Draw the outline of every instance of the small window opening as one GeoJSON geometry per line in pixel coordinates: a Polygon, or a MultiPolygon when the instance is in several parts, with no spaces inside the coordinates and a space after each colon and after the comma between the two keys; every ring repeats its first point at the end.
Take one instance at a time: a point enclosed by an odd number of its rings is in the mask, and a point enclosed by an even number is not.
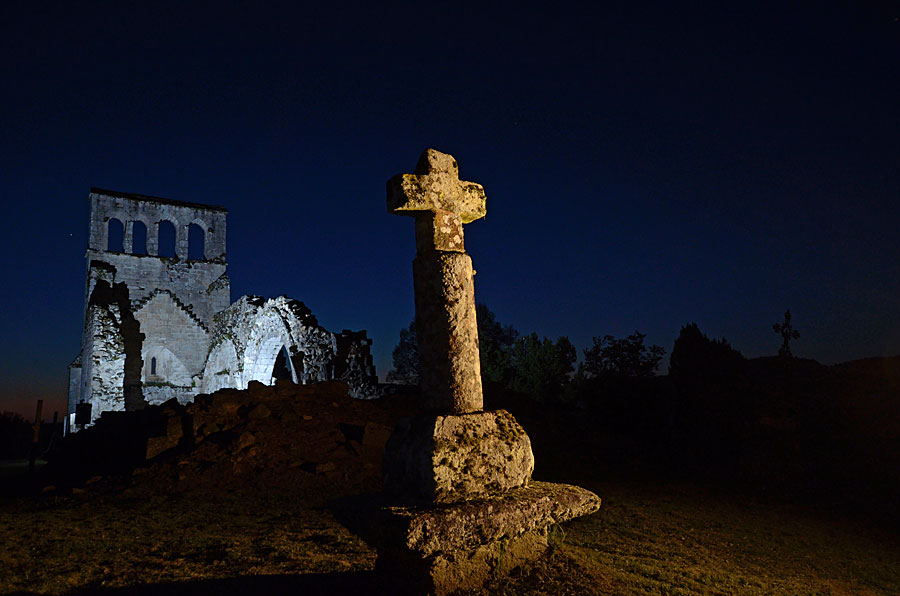
{"type": "Polygon", "coordinates": [[[157,373],[157,360],[154,356],[151,359],[151,375],[156,375],[157,373]]]}
{"type": "Polygon", "coordinates": [[[132,239],[132,254],[137,255],[147,255],[147,229],[145,224],[140,221],[135,221],[133,224],[132,239]]]}
{"type": "Polygon", "coordinates": [[[119,219],[113,218],[109,220],[108,227],[108,240],[107,251],[112,252],[124,252],[124,227],[122,223],[119,219]]]}
{"type": "Polygon", "coordinates": [[[176,240],[175,227],[173,223],[163,219],[159,224],[158,229],[158,256],[163,257],[176,257],[175,248],[176,240]]]}
{"type": "Polygon", "coordinates": [[[188,258],[191,260],[203,260],[205,257],[205,236],[203,228],[196,224],[190,224],[188,231],[188,258]]]}

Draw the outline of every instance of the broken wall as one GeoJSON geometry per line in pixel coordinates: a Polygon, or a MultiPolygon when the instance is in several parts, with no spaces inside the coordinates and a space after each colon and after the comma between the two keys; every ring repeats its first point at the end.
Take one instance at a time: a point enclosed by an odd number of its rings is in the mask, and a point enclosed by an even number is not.
{"type": "Polygon", "coordinates": [[[349,383],[351,395],[358,398],[377,397],[377,380],[369,351],[370,342],[364,332],[345,331],[341,334],[332,333],[320,326],[310,310],[301,302],[284,296],[269,300],[256,296],[243,296],[229,308],[216,315],[209,355],[204,375],[203,392],[211,392],[224,387],[246,388],[250,381],[255,380],[267,385],[272,385],[281,352],[287,353],[284,364],[295,383],[306,384],[331,380],[342,380],[349,383]]]}
{"type": "Polygon", "coordinates": [[[81,355],[76,359],[81,365],[79,384],[70,383],[69,423],[73,422],[75,405],[83,400],[93,404],[92,417],[96,419],[103,411],[140,408],[145,402],[155,403],[176,397],[185,402],[198,392],[208,345],[208,330],[213,315],[230,304],[230,289],[225,251],[227,209],[220,207],[92,188],[89,196],[90,212],[85,293],[85,316],[81,355]],[[127,303],[117,298],[107,304],[91,300],[101,284],[127,290],[127,303]],[[153,362],[160,365],[159,372],[147,378],[153,362]],[[171,235],[167,239],[161,229],[171,225],[171,235]],[[125,341],[142,333],[143,342],[125,341]]]}
{"type": "Polygon", "coordinates": [[[231,305],[225,248],[226,208],[92,188],[89,195],[90,221],[82,350],[70,367],[68,430],[72,430],[76,406],[82,401],[91,402],[93,420],[105,411],[133,409],[174,399],[186,404],[201,392],[210,393],[222,388],[245,388],[252,379],[270,386],[277,377],[303,384],[332,380],[346,381],[354,398],[377,397],[377,380],[365,332],[342,331],[339,335],[322,328],[303,302],[283,297],[270,300],[246,295],[231,305]]]}

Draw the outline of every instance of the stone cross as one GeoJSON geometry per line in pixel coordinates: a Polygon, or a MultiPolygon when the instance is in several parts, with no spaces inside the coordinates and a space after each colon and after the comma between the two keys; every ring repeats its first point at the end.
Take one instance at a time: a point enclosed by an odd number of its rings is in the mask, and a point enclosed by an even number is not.
{"type": "Polygon", "coordinates": [[[452,156],[427,148],[421,156],[413,174],[400,174],[387,181],[387,206],[390,213],[415,217],[416,257],[413,264],[420,388],[425,408],[432,411],[455,414],[478,412],[483,409],[483,401],[477,331],[472,261],[464,251],[463,226],[486,215],[486,201],[483,187],[478,183],[459,181],[458,164],[452,156]]]}

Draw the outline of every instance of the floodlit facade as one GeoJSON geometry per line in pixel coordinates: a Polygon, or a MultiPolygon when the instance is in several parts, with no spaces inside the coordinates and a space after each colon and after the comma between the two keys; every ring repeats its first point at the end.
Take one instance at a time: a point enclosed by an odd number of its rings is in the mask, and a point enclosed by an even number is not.
{"type": "Polygon", "coordinates": [[[134,410],[174,398],[185,404],[198,394],[228,387],[244,389],[252,379],[269,385],[279,378],[304,383],[336,379],[348,381],[353,397],[370,398],[377,394],[377,380],[365,331],[332,333],[319,326],[314,316],[303,303],[284,297],[269,300],[246,295],[231,305],[226,256],[226,208],[92,188],[90,192],[90,227],[88,244],[83,335],[80,354],[70,366],[67,430],[76,430],[76,424],[90,424],[105,411],[134,410]]]}

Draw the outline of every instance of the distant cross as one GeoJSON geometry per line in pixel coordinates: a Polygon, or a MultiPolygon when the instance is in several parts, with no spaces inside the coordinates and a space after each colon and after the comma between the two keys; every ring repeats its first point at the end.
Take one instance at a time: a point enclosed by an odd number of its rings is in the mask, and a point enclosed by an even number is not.
{"type": "Polygon", "coordinates": [[[460,181],[458,164],[452,156],[427,148],[420,157],[413,174],[400,174],[387,181],[387,206],[390,213],[415,217],[417,256],[413,263],[416,312],[416,331],[419,355],[420,385],[424,404],[427,409],[456,414],[481,411],[483,403],[475,310],[473,271],[470,257],[465,253],[463,226],[486,215],[486,200],[483,187],[477,183],[460,181]]]}
{"type": "Polygon", "coordinates": [[[774,332],[780,334],[784,340],[779,350],[779,356],[787,357],[791,357],[792,353],[790,347],[790,343],[791,339],[798,339],[800,336],[799,332],[792,327],[791,322],[791,314],[789,308],[785,313],[783,323],[777,323],[773,325],[774,332]]]}

